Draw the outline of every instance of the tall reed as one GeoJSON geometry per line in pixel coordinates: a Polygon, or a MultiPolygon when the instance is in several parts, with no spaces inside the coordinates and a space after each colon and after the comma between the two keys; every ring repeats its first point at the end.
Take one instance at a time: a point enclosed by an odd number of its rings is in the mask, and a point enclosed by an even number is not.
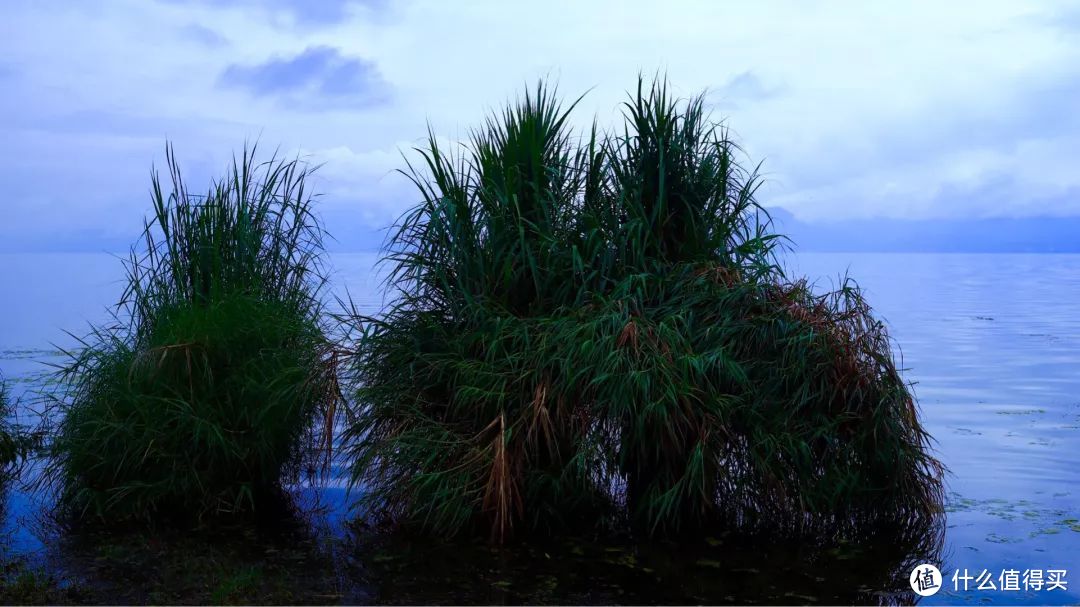
{"type": "Polygon", "coordinates": [[[297,160],[272,159],[257,164],[255,146],[233,160],[230,171],[199,197],[188,192],[171,146],[167,146],[168,191],[155,171],[152,181],[153,214],[145,223],[142,238],[125,262],[127,282],[113,325],[94,328],[59,373],[62,387],[50,416],[56,426],[49,450],[52,457],[44,478],[56,491],[60,508],[78,517],[109,521],[201,518],[213,514],[250,512],[282,493],[282,484],[315,467],[325,447],[338,397],[332,347],[322,315],[324,284],[323,229],[314,214],[307,180],[311,169],[297,160]]]}
{"type": "Polygon", "coordinates": [[[421,192],[422,203],[402,219],[388,256],[395,264],[389,280],[397,296],[382,318],[358,318],[363,333],[357,365],[361,411],[344,436],[355,482],[367,485],[362,508],[401,516],[446,534],[486,526],[495,537],[503,539],[522,518],[530,527],[553,529],[592,519],[605,504],[593,478],[597,454],[589,443],[590,423],[580,404],[557,393],[558,381],[534,363],[531,348],[538,329],[529,319],[543,319],[578,297],[582,285],[566,280],[572,256],[573,207],[591,159],[575,151],[568,129],[567,116],[551,90],[541,86],[474,134],[465,155],[447,154],[432,135],[421,157],[429,176],[410,164],[406,172],[421,192]]]}
{"type": "Polygon", "coordinates": [[[39,444],[39,439],[37,435],[15,421],[15,403],[10,399],[7,383],[0,374],[0,484],[17,476],[21,465],[31,456],[39,444]]]}
{"type": "Polygon", "coordinates": [[[713,528],[858,534],[870,524],[940,524],[941,466],[930,454],[912,395],[895,365],[888,336],[853,281],[823,295],[786,276],[773,254],[782,240],[757,202],[758,172],[739,163],[741,152],[722,125],[709,121],[702,98],[675,100],[661,81],[647,88],[641,80],[625,105],[622,129],[575,137],[553,91],[541,85],[474,133],[462,153],[446,153],[433,136],[405,172],[418,187],[421,202],[404,216],[387,246],[392,302],[378,317],[354,316],[361,335],[354,360],[359,387],[355,415],[345,437],[362,512],[438,534],[486,533],[499,542],[516,532],[540,533],[628,521],[642,533],[671,535],[713,528]]]}

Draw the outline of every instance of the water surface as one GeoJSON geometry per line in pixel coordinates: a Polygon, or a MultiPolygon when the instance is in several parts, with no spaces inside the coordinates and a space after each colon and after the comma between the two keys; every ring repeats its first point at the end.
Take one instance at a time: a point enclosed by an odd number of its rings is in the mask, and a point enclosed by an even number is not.
{"type": "MultiPolygon", "coordinates": [[[[966,254],[844,254],[799,254],[788,258],[789,268],[826,288],[846,271],[859,280],[878,313],[886,319],[920,403],[924,424],[934,437],[937,454],[949,469],[946,540],[937,565],[946,575],[945,589],[921,603],[1077,603],[1080,577],[1080,470],[1075,463],[1080,437],[1080,255],[966,254]],[[1067,590],[1000,591],[1003,571],[1066,570],[1067,590]],[[967,591],[953,592],[952,574],[966,571],[974,578],[985,570],[999,589],[978,591],[973,578],[967,591]]],[[[404,570],[361,593],[337,595],[343,600],[460,600],[468,602],[577,602],[664,602],[665,597],[710,602],[758,600],[773,602],[843,601],[865,573],[849,555],[808,555],[805,547],[750,548],[726,547],[727,559],[694,555],[681,564],[660,550],[646,554],[632,547],[579,545],[527,550],[497,557],[446,558],[440,567],[417,572],[442,581],[423,587],[404,570]],[[569,555],[561,567],[550,564],[555,549],[569,555]],[[605,568],[588,569],[587,563],[602,563],[605,568]],[[414,594],[400,594],[410,583],[414,594]]],[[[57,255],[0,255],[0,369],[18,393],[29,393],[43,384],[46,363],[59,361],[57,349],[76,343],[66,330],[82,335],[90,322],[108,321],[107,307],[122,291],[120,261],[109,255],[61,254],[57,255]]],[[[383,298],[370,268],[376,257],[370,254],[334,255],[336,294],[349,293],[362,311],[377,311],[383,298]]],[[[6,549],[32,554],[46,550],[29,523],[34,504],[25,494],[9,490],[2,531],[10,538],[6,549]]],[[[350,557],[368,572],[399,558],[356,551],[350,557]]],[[[326,503],[340,504],[345,493],[340,478],[321,494],[326,503]]],[[[339,527],[342,515],[338,509],[328,524],[339,527]]],[[[872,551],[859,558],[873,560],[872,551]]]]}

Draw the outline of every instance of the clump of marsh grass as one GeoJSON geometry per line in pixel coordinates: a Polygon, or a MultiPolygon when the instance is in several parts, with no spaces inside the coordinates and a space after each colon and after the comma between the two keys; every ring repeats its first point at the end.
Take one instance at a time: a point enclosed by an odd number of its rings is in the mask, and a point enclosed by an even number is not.
{"type": "Polygon", "coordinates": [[[113,325],[94,329],[59,372],[63,389],[51,413],[57,424],[49,448],[51,459],[43,479],[56,490],[59,507],[75,516],[110,521],[169,518],[190,519],[216,514],[249,512],[281,492],[282,485],[316,466],[338,398],[332,348],[322,321],[323,230],[312,211],[312,198],[306,185],[310,169],[298,161],[271,160],[257,164],[254,147],[235,160],[225,178],[214,182],[203,197],[189,194],[170,146],[166,148],[171,189],[167,194],[156,171],[152,188],[153,213],[146,223],[142,239],[125,262],[128,282],[113,325]]]}
{"type": "Polygon", "coordinates": [[[0,376],[0,470],[4,470],[0,474],[0,478],[7,478],[10,466],[14,465],[20,457],[19,447],[17,437],[8,419],[11,414],[11,406],[8,400],[7,387],[6,382],[0,376]]]}
{"type": "Polygon", "coordinates": [[[583,403],[560,392],[561,379],[535,363],[534,351],[545,322],[575,296],[578,286],[570,280],[573,207],[592,159],[574,149],[567,125],[567,112],[560,108],[553,93],[542,87],[474,134],[468,156],[446,155],[433,137],[422,156],[430,181],[416,167],[407,172],[423,194],[423,203],[402,220],[389,257],[397,263],[389,280],[397,287],[396,301],[382,318],[359,318],[363,332],[357,364],[360,412],[342,440],[352,460],[353,481],[367,485],[362,508],[406,519],[445,534],[487,528],[496,538],[508,537],[512,527],[523,523],[537,529],[555,529],[593,518],[605,505],[595,475],[599,454],[588,437],[594,429],[583,403]]]}
{"type": "Polygon", "coordinates": [[[647,89],[641,81],[625,106],[623,129],[575,138],[553,92],[541,86],[474,134],[462,154],[447,154],[431,136],[420,165],[405,171],[421,191],[421,203],[404,216],[388,245],[392,302],[379,317],[353,316],[362,333],[355,359],[359,385],[355,419],[345,433],[354,485],[363,486],[362,511],[439,534],[488,533],[499,542],[516,532],[545,532],[621,518],[647,534],[677,534],[715,527],[792,532],[831,530],[853,536],[870,523],[938,524],[942,467],[930,454],[912,396],[895,365],[887,333],[853,282],[824,295],[785,275],[773,254],[782,237],[769,232],[769,217],[756,202],[759,174],[740,165],[740,151],[722,126],[709,121],[701,99],[674,100],[661,82],[647,89]]]}
{"type": "Polygon", "coordinates": [[[0,484],[17,476],[20,468],[40,445],[39,436],[14,420],[14,413],[15,403],[10,399],[7,384],[0,375],[0,484]]]}

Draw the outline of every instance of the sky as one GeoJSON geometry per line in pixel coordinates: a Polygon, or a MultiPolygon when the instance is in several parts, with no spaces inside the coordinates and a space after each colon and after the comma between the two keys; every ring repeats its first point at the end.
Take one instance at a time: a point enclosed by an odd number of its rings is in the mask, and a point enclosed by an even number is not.
{"type": "Polygon", "coordinates": [[[409,181],[395,172],[432,131],[449,142],[463,139],[484,117],[546,77],[568,101],[585,94],[573,115],[576,125],[609,128],[620,122],[620,106],[639,75],[667,74],[674,92],[687,97],[704,92],[714,118],[725,121],[766,179],[758,199],[766,207],[782,207],[801,223],[1080,217],[1080,4],[1053,2],[865,2],[861,1],[669,2],[298,0],[3,0],[0,51],[0,250],[109,249],[134,239],[148,210],[151,167],[164,165],[165,141],[171,141],[190,184],[208,183],[248,141],[320,164],[315,184],[328,228],[341,241],[362,249],[378,245],[376,234],[418,200],[409,181]]]}

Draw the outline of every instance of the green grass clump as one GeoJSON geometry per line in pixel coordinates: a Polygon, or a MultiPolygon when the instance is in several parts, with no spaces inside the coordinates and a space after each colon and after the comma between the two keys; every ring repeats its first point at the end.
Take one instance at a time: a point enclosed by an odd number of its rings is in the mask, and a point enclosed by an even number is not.
{"type": "Polygon", "coordinates": [[[9,467],[15,464],[19,458],[18,442],[8,420],[11,413],[8,399],[6,383],[0,377],[0,470],[5,471],[1,476],[7,478],[9,467]]]}
{"type": "Polygon", "coordinates": [[[0,376],[0,484],[16,477],[21,464],[25,462],[39,445],[39,440],[36,434],[13,421],[14,403],[10,400],[7,385],[2,376],[0,376]]]}
{"type": "Polygon", "coordinates": [[[853,281],[822,295],[786,275],[775,259],[781,237],[769,232],[769,217],[757,204],[758,173],[739,164],[740,151],[723,126],[709,121],[701,99],[674,100],[660,82],[647,89],[641,83],[625,105],[623,129],[575,137],[554,93],[542,86],[476,132],[460,154],[446,153],[431,135],[420,166],[405,171],[421,191],[421,203],[404,216],[387,247],[393,299],[379,317],[354,316],[361,333],[356,357],[357,411],[346,437],[362,512],[439,535],[486,533],[499,542],[517,533],[545,533],[624,520],[647,535],[689,533],[709,528],[857,533],[879,523],[937,524],[941,499],[941,465],[931,456],[912,395],[895,366],[887,334],[853,281]]]}
{"type": "Polygon", "coordinates": [[[7,605],[69,605],[86,604],[91,597],[88,592],[77,584],[62,580],[47,572],[26,562],[25,558],[11,558],[0,553],[0,603],[7,605]]]}
{"type": "Polygon", "coordinates": [[[311,197],[304,184],[310,170],[296,161],[255,162],[255,149],[246,150],[224,179],[213,184],[205,196],[189,196],[170,148],[167,153],[172,189],[167,195],[156,172],[153,177],[154,216],[146,223],[143,240],[126,262],[127,285],[114,326],[95,328],[60,372],[66,391],[58,399],[46,478],[56,490],[60,508],[76,516],[112,521],[198,518],[219,513],[246,513],[266,504],[266,497],[281,495],[281,487],[317,463],[337,398],[332,351],[321,319],[323,229],[312,214],[311,197]]]}

